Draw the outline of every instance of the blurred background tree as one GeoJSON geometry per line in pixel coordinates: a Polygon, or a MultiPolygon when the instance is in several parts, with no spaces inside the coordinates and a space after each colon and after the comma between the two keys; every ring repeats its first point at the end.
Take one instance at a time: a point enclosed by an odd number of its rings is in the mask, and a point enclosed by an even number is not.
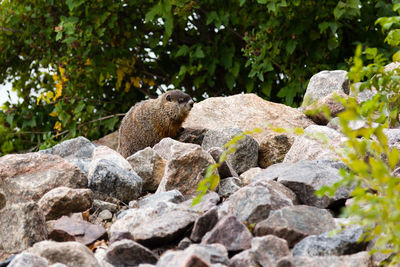
{"type": "Polygon", "coordinates": [[[353,56],[356,45],[376,47],[385,55],[392,54],[391,48],[382,44],[385,36],[375,24],[376,18],[394,16],[392,1],[377,0],[373,1],[263,0],[202,1],[188,0],[133,1],[125,0],[3,0],[0,4],[0,83],[11,82],[20,99],[17,104],[6,103],[0,113],[0,155],[17,151],[38,150],[80,134],[94,140],[117,129],[122,115],[135,103],[147,97],[154,97],[165,89],[174,87],[184,90],[198,101],[211,96],[229,95],[244,92],[253,92],[266,99],[294,106],[299,105],[310,77],[321,70],[348,69],[347,60],[353,56]]]}

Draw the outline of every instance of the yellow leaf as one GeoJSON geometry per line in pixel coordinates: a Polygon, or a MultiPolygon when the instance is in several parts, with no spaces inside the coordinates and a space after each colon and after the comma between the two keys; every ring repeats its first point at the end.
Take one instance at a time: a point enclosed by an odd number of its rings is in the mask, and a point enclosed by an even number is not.
{"type": "Polygon", "coordinates": [[[140,78],[138,77],[131,77],[130,80],[132,84],[136,87],[140,87],[140,78]]]}
{"type": "Polygon", "coordinates": [[[395,61],[399,62],[400,60],[400,50],[396,52],[392,57],[393,62],[397,62],[395,61]]]}
{"type": "Polygon", "coordinates": [[[126,82],[125,85],[125,90],[123,91],[128,92],[129,92],[131,85],[129,82],[126,82]]]}
{"type": "Polygon", "coordinates": [[[116,71],[117,75],[117,82],[116,87],[118,90],[121,86],[121,84],[125,74],[123,70],[121,69],[119,69],[116,71]]]}
{"type": "Polygon", "coordinates": [[[56,82],[60,79],[58,77],[55,73],[53,76],[53,80],[56,82]]]}
{"type": "Polygon", "coordinates": [[[65,70],[64,68],[60,67],[58,68],[61,76],[64,76],[65,70]]]}
{"type": "Polygon", "coordinates": [[[40,94],[37,98],[37,104],[38,106],[40,102],[43,97],[43,94],[40,94]]]}
{"type": "Polygon", "coordinates": [[[61,122],[57,121],[54,126],[54,129],[58,130],[56,131],[61,131],[62,127],[62,126],[61,122]]]}
{"type": "Polygon", "coordinates": [[[56,94],[53,99],[53,101],[56,101],[62,94],[62,89],[63,87],[61,82],[57,83],[56,84],[56,94]]]}
{"type": "Polygon", "coordinates": [[[59,113],[60,112],[51,112],[49,115],[53,117],[57,117],[59,113]]]}
{"type": "Polygon", "coordinates": [[[148,85],[151,87],[155,85],[154,79],[153,81],[152,79],[148,81],[148,85]]]}
{"type": "Polygon", "coordinates": [[[88,58],[85,63],[86,66],[91,65],[91,60],[92,59],[88,58]]]}

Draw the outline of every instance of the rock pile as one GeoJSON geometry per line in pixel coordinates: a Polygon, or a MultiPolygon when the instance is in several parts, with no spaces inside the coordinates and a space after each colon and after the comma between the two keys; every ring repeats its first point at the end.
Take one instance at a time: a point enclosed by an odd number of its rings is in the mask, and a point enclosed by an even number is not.
{"type": "MultiPolygon", "coordinates": [[[[0,266],[18,267],[51,266],[139,266],[143,267],[240,266],[373,266],[378,262],[366,252],[368,243],[359,241],[363,228],[351,227],[332,237],[329,232],[340,227],[335,215],[349,197],[350,188],[340,188],[334,196],[318,198],[313,192],[326,185],[331,185],[340,180],[339,169],[344,167],[330,150],[310,138],[279,134],[266,130],[254,136],[248,136],[239,142],[236,151],[219,170],[222,179],[216,192],[209,192],[198,205],[191,205],[198,183],[204,176],[208,166],[216,162],[226,142],[236,134],[257,127],[265,128],[266,123],[282,127],[303,127],[307,133],[323,132],[338,149],[345,138],[336,129],[325,126],[329,122],[319,115],[308,118],[303,112],[308,106],[297,109],[265,101],[252,93],[227,97],[210,98],[195,105],[184,125],[185,129],[177,139],[165,138],[152,148],[148,147],[125,159],[115,151],[115,134],[93,143],[82,136],[59,144],[50,149],[32,153],[7,155],[0,158],[0,262],[0,266]]],[[[326,71],[315,75],[311,80],[306,94],[307,102],[320,99],[329,106],[333,92],[349,93],[349,83],[343,71],[326,71]]],[[[390,129],[386,132],[392,146],[400,147],[400,130],[390,129]]],[[[341,108],[334,104],[331,109],[337,112],[341,108]]]]}

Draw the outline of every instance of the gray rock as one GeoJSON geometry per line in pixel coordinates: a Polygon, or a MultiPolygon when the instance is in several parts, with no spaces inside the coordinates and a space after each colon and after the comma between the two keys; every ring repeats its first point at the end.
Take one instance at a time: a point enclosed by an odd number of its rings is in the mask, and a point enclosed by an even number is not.
{"type": "Polygon", "coordinates": [[[58,187],[47,192],[39,201],[38,204],[40,208],[44,213],[46,220],[52,220],[60,218],[61,216],[76,212],[82,212],[90,208],[92,204],[93,198],[93,192],[89,189],[74,189],[66,187],[58,187]]]}
{"type": "Polygon", "coordinates": [[[113,218],[113,214],[108,210],[104,210],[100,212],[97,216],[100,220],[105,221],[109,221],[113,218]]]}
{"type": "MultiPolygon", "coordinates": [[[[218,172],[221,179],[229,177],[239,177],[239,176],[236,172],[231,165],[229,161],[225,161],[219,164],[221,165],[218,168],[218,172]]],[[[215,161],[215,162],[219,162],[219,160],[223,152],[222,148],[218,147],[213,147],[207,150],[207,152],[212,156],[215,161]]]]}
{"type": "Polygon", "coordinates": [[[108,210],[113,213],[117,212],[118,208],[118,207],[116,204],[104,201],[98,200],[99,199],[94,199],[92,205],[91,212],[100,212],[104,210],[108,210]]]}
{"type": "Polygon", "coordinates": [[[9,263],[8,267],[47,267],[49,262],[45,259],[41,257],[32,254],[30,253],[24,252],[19,254],[9,263]]]}
{"type": "Polygon", "coordinates": [[[315,101],[326,96],[331,93],[338,90],[344,92],[345,94],[349,94],[349,80],[347,77],[347,72],[342,70],[336,70],[332,71],[322,71],[312,76],[306,90],[303,100],[302,107],[307,107],[315,101]]]}
{"type": "Polygon", "coordinates": [[[98,146],[93,150],[92,157],[90,164],[89,163],[88,177],[89,181],[92,177],[94,171],[99,161],[103,160],[107,160],[112,162],[116,165],[128,171],[132,171],[134,172],[132,167],[128,161],[120,154],[116,151],[106,146],[98,146]]]}
{"type": "Polygon", "coordinates": [[[305,256],[291,257],[287,257],[280,260],[277,265],[279,267],[290,266],[297,267],[301,267],[305,266],[310,267],[322,267],[320,266],[327,267],[369,267],[373,266],[371,263],[370,255],[366,252],[361,252],[346,256],[321,256],[309,257],[305,256]]]}
{"type": "Polygon", "coordinates": [[[178,135],[175,139],[181,142],[194,144],[201,145],[204,138],[204,136],[208,130],[209,129],[203,128],[191,128],[185,127],[178,135]]]}
{"type": "Polygon", "coordinates": [[[127,203],[131,200],[136,199],[140,196],[142,188],[142,179],[130,171],[128,171],[115,164],[114,162],[104,159],[99,161],[94,169],[92,178],[90,181],[89,187],[94,191],[96,197],[101,199],[105,199],[108,197],[113,197],[127,203]]]}
{"type": "Polygon", "coordinates": [[[244,250],[250,248],[251,244],[252,235],[251,234],[244,224],[243,224],[234,216],[226,216],[221,219],[214,227],[212,230],[205,234],[202,240],[202,244],[209,244],[218,243],[224,245],[228,251],[239,251],[244,250]]]}
{"type": "Polygon", "coordinates": [[[198,218],[196,220],[193,227],[190,237],[191,240],[195,242],[200,242],[203,236],[209,231],[213,228],[218,221],[218,210],[216,206],[208,211],[198,218]]]}
{"type": "Polygon", "coordinates": [[[149,147],[143,149],[128,157],[127,160],[130,164],[134,170],[143,180],[143,191],[148,191],[152,192],[156,191],[162,179],[165,170],[166,162],[156,151],[149,147]]]}
{"type": "Polygon", "coordinates": [[[196,192],[199,181],[203,179],[208,166],[215,163],[212,157],[198,145],[178,142],[170,138],[164,138],[157,144],[153,148],[161,157],[167,160],[166,169],[163,177],[157,190],[157,193],[177,189],[184,195],[191,195],[196,192]]]}
{"type": "Polygon", "coordinates": [[[286,207],[279,210],[273,210],[267,219],[257,223],[254,229],[254,234],[257,236],[272,234],[287,240],[289,247],[293,247],[299,241],[307,236],[311,235],[320,234],[331,230],[335,228],[335,221],[329,211],[309,206],[299,205],[286,207]]]}
{"type": "Polygon", "coordinates": [[[154,264],[157,262],[158,258],[154,253],[145,247],[134,241],[126,239],[114,242],[109,247],[106,252],[105,259],[114,266],[122,266],[120,267],[129,266],[135,266],[144,263],[154,264]]]}
{"type": "Polygon", "coordinates": [[[159,203],[154,207],[147,207],[140,209],[132,209],[123,217],[115,222],[111,227],[110,232],[124,232],[129,231],[132,235],[134,240],[144,245],[150,244],[154,246],[172,241],[179,240],[186,231],[190,229],[192,225],[199,215],[195,211],[178,206],[172,203],[159,203]]]}
{"type": "Polygon", "coordinates": [[[137,205],[139,208],[143,208],[143,207],[155,205],[160,202],[168,202],[177,204],[182,202],[185,200],[183,195],[177,190],[169,190],[171,191],[162,192],[154,194],[152,194],[138,201],[137,200],[137,205]]]}
{"type": "Polygon", "coordinates": [[[200,256],[204,259],[211,263],[214,267],[215,264],[220,264],[229,265],[230,263],[228,256],[228,252],[226,248],[221,244],[216,243],[218,244],[194,244],[189,246],[188,248],[183,251],[186,253],[194,253],[200,256]]]}
{"type": "Polygon", "coordinates": [[[292,205],[292,201],[288,198],[279,194],[274,194],[272,189],[261,185],[251,186],[250,185],[240,189],[233,194],[219,206],[219,217],[229,214],[236,216],[239,221],[247,224],[256,223],[267,218],[271,210],[275,208],[276,209],[286,206],[292,205]]]}
{"type": "Polygon", "coordinates": [[[106,245],[102,244],[102,245],[96,247],[96,249],[94,253],[94,255],[97,260],[100,264],[100,266],[98,267],[115,267],[107,261],[105,260],[106,254],[108,248],[106,245]]]}
{"type": "Polygon", "coordinates": [[[342,134],[331,128],[326,126],[316,125],[309,125],[304,131],[305,135],[296,136],[294,141],[288,152],[287,152],[283,161],[285,163],[292,163],[297,162],[301,160],[338,160],[339,157],[337,155],[330,147],[338,150],[342,149],[342,145],[346,139],[342,134]],[[324,139],[326,139],[326,144],[324,144],[324,139]],[[310,135],[314,137],[310,137],[310,135]]]}
{"type": "Polygon", "coordinates": [[[355,90],[351,89],[349,95],[356,98],[359,104],[366,101],[372,99],[373,96],[376,95],[377,91],[375,88],[369,89],[365,88],[365,89],[361,91],[359,90],[361,83],[361,82],[353,84],[351,84],[353,85],[355,90]]]}
{"type": "Polygon", "coordinates": [[[228,253],[224,246],[220,244],[213,244],[207,245],[197,244],[193,244],[184,250],[178,251],[173,251],[171,250],[166,252],[162,255],[157,263],[157,267],[164,267],[174,266],[178,267],[201,266],[217,266],[220,264],[229,265],[228,253]]]}
{"type": "Polygon", "coordinates": [[[8,203],[17,203],[40,199],[44,194],[52,189],[60,186],[64,186],[72,188],[87,188],[87,179],[85,175],[79,168],[60,157],[55,155],[49,155],[41,153],[28,153],[24,154],[11,154],[0,157],[0,187],[8,203]]]}
{"type": "Polygon", "coordinates": [[[266,236],[253,238],[251,242],[251,249],[254,253],[257,261],[261,266],[275,266],[279,259],[286,256],[290,255],[288,244],[286,240],[272,235],[268,235],[266,236]]]}
{"type": "Polygon", "coordinates": [[[194,253],[185,253],[181,251],[168,251],[162,255],[160,259],[155,266],[160,267],[168,267],[172,266],[177,267],[209,267],[212,265],[211,264],[203,259],[198,255],[194,253]]]}
{"type": "Polygon", "coordinates": [[[25,203],[20,203],[7,206],[0,211],[0,247],[7,252],[14,253],[22,251],[33,245],[35,243],[47,239],[47,232],[44,214],[43,214],[36,203],[32,202],[25,203]]]}
{"type": "Polygon", "coordinates": [[[187,207],[185,208],[191,209],[201,214],[206,212],[214,207],[219,203],[220,199],[219,195],[215,192],[211,192],[206,194],[202,197],[202,198],[201,202],[193,206],[192,204],[193,200],[194,199],[189,199],[180,204],[180,206],[187,207]]]}
{"type": "Polygon", "coordinates": [[[42,241],[35,244],[30,248],[26,251],[28,252],[41,257],[46,258],[49,262],[49,264],[57,263],[61,263],[70,266],[79,266],[96,267],[101,266],[97,260],[94,256],[91,250],[84,245],[78,242],[62,242],[46,241],[42,241]]]}
{"type": "Polygon", "coordinates": [[[294,163],[282,163],[273,165],[253,178],[252,183],[257,184],[257,182],[264,181],[276,180],[284,185],[295,193],[300,203],[307,205],[323,208],[333,205],[348,198],[352,188],[344,187],[340,187],[332,197],[324,196],[320,198],[316,196],[314,192],[324,186],[330,186],[337,182],[341,181],[342,177],[339,172],[339,168],[345,168],[345,165],[339,162],[335,162],[322,160],[322,161],[316,160],[318,161],[301,161],[294,163]]]}
{"type": "Polygon", "coordinates": [[[123,240],[124,239],[133,240],[133,237],[131,233],[127,231],[123,232],[117,232],[113,231],[115,232],[111,232],[110,241],[111,244],[117,241],[123,240]]]}
{"type": "Polygon", "coordinates": [[[235,177],[227,177],[229,178],[221,179],[218,188],[218,193],[220,197],[225,198],[229,197],[231,195],[237,191],[241,188],[241,182],[239,178],[235,177]]]}
{"type": "Polygon", "coordinates": [[[77,166],[86,174],[88,174],[90,161],[91,161],[93,152],[96,147],[97,146],[84,137],[81,136],[79,137],[62,142],[49,149],[39,151],[39,153],[51,154],[52,155],[57,155],[67,160],[71,163],[77,166]]]}
{"type": "Polygon", "coordinates": [[[187,248],[194,243],[187,237],[184,237],[179,243],[177,247],[179,250],[183,250],[187,248]]]}
{"type": "Polygon", "coordinates": [[[230,259],[231,261],[231,267],[260,267],[256,259],[255,252],[250,249],[246,250],[245,250],[237,254],[230,259]]]}
{"type": "MultiPolygon", "coordinates": [[[[228,155],[227,160],[236,172],[240,174],[249,169],[257,166],[258,158],[258,152],[259,146],[257,141],[253,137],[246,135],[244,138],[237,142],[235,147],[236,151],[232,154],[228,155]]],[[[213,147],[219,147],[221,148],[235,136],[242,133],[241,129],[233,128],[228,128],[221,130],[209,130],[204,137],[202,145],[203,149],[208,150],[213,147]]]]}
{"type": "Polygon", "coordinates": [[[273,180],[267,181],[269,180],[259,180],[251,184],[251,186],[263,186],[269,189],[271,194],[272,204],[272,209],[278,209],[285,206],[297,205],[299,202],[296,195],[292,190],[280,183],[273,180]]]}
{"type": "Polygon", "coordinates": [[[368,243],[364,242],[359,242],[361,237],[363,233],[363,228],[359,227],[350,227],[337,234],[332,236],[329,232],[318,235],[312,235],[305,238],[295,245],[293,249],[293,256],[325,256],[336,255],[336,256],[352,254],[362,251],[366,249],[368,243]]]}
{"type": "Polygon", "coordinates": [[[241,183],[244,187],[245,186],[251,183],[251,181],[255,176],[263,171],[264,170],[259,167],[255,167],[248,170],[241,174],[239,178],[241,179],[241,183]]]}

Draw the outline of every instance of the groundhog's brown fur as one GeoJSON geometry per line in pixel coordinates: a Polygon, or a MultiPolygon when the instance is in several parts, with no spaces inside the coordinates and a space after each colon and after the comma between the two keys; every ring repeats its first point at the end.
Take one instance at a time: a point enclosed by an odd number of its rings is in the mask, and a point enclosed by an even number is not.
{"type": "Polygon", "coordinates": [[[161,95],[156,99],[145,100],[133,106],[123,118],[119,131],[119,140],[118,151],[124,158],[128,157],[136,152],[149,146],[152,147],[163,138],[168,137],[176,137],[183,123],[193,106],[193,101],[190,96],[179,90],[172,90],[161,95]]]}

